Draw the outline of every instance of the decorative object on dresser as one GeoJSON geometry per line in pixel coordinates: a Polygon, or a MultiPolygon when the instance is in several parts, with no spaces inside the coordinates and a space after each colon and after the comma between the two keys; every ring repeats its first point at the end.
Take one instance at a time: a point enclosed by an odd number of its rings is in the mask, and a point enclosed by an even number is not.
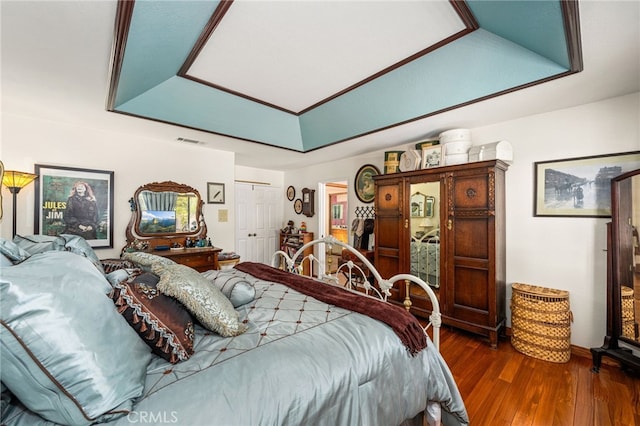
{"type": "Polygon", "coordinates": [[[381,173],[375,165],[367,164],[360,167],[355,177],[354,187],[357,198],[364,203],[370,203],[374,201],[375,194],[374,187],[373,177],[378,175],[381,173]]]}
{"type": "Polygon", "coordinates": [[[113,248],[113,217],[114,171],[109,171],[35,164],[35,172],[39,177],[35,183],[35,200],[34,233],[43,235],[54,236],[62,234],[72,234],[81,236],[94,248],[113,248]]]}
{"type": "MultiPolygon", "coordinates": [[[[489,337],[491,347],[497,347],[499,333],[505,325],[505,175],[508,165],[500,160],[493,160],[405,172],[375,177],[375,266],[382,274],[388,276],[407,270],[426,279],[439,296],[444,323],[489,337]],[[430,218],[412,216],[411,195],[419,192],[429,198],[433,214],[430,218]],[[416,256],[428,256],[420,263],[416,256]]],[[[431,311],[430,301],[417,289],[400,286],[391,289],[390,300],[404,304],[407,296],[411,296],[411,311],[419,316],[428,316],[431,311]]]]}
{"type": "Polygon", "coordinates": [[[640,338],[638,318],[640,303],[640,269],[638,259],[640,255],[640,241],[638,231],[640,227],[640,219],[637,207],[640,203],[640,168],[615,177],[611,181],[611,221],[607,225],[607,316],[606,335],[602,346],[591,350],[593,361],[593,372],[599,372],[602,356],[609,357],[616,360],[625,368],[634,370],[636,374],[640,374],[640,358],[634,352],[640,351],[640,338]]]}
{"type": "Polygon", "coordinates": [[[202,211],[203,202],[198,191],[190,186],[169,181],[146,184],[138,188],[130,201],[132,215],[126,230],[127,244],[122,251],[146,251],[170,259],[176,262],[193,268],[201,272],[212,269],[219,269],[218,256],[222,249],[213,246],[207,235],[207,228],[202,211]]]}

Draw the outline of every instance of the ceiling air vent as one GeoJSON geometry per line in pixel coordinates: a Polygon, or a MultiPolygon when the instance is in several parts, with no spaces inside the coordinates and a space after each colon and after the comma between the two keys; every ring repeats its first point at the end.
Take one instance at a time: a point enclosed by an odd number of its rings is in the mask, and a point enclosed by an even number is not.
{"type": "Polygon", "coordinates": [[[177,141],[182,142],[198,145],[196,144],[204,144],[204,142],[192,139],[180,137],[179,138],[178,136],[177,141]]]}

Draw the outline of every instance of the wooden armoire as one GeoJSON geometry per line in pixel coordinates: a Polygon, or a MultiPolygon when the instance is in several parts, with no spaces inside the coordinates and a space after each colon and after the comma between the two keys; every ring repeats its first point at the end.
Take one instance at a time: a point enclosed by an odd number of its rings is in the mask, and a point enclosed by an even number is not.
{"type": "MultiPolygon", "coordinates": [[[[443,323],[488,337],[492,347],[497,347],[499,333],[505,324],[505,175],[508,165],[500,159],[375,176],[375,266],[384,278],[400,273],[411,273],[412,238],[421,232],[420,226],[428,222],[432,234],[438,234],[439,270],[439,282],[435,290],[439,298],[443,323]],[[429,218],[416,218],[411,209],[411,196],[419,191],[435,198],[435,213],[429,218]]],[[[425,294],[418,287],[409,289],[412,304],[411,310],[416,316],[428,317],[432,307],[425,294]]],[[[403,304],[407,290],[396,283],[389,300],[403,304]]]]}

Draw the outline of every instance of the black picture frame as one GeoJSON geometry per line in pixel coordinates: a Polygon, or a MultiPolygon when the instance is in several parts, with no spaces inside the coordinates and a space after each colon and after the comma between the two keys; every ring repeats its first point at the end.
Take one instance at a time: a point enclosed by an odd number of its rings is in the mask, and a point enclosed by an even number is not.
{"type": "Polygon", "coordinates": [[[39,177],[35,182],[35,193],[34,234],[53,236],[64,234],[73,234],[83,236],[92,248],[113,248],[113,225],[114,175],[113,171],[35,164],[35,172],[39,177]],[[84,184],[86,196],[82,197],[80,204],[73,198],[79,184],[84,184]],[[77,211],[81,212],[82,217],[77,217],[77,211]]]}
{"type": "Polygon", "coordinates": [[[534,216],[561,217],[598,217],[602,218],[611,217],[611,178],[626,172],[640,168],[640,151],[628,152],[545,161],[534,163],[535,184],[534,195],[534,216]]]}
{"type": "Polygon", "coordinates": [[[225,183],[209,182],[207,184],[207,204],[225,204],[225,183]]]}
{"type": "Polygon", "coordinates": [[[375,191],[373,177],[380,174],[379,170],[375,165],[369,164],[365,164],[357,171],[354,182],[354,188],[358,199],[364,203],[370,203],[374,201],[375,197],[375,191]]]}
{"type": "Polygon", "coordinates": [[[293,186],[289,186],[286,191],[287,198],[289,201],[293,201],[295,199],[296,191],[294,187],[293,186]]]}

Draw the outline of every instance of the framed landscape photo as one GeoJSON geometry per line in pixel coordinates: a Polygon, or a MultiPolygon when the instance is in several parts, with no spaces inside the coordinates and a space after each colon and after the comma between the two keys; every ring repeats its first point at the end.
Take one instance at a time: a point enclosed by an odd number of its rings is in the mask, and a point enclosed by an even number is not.
{"type": "Polygon", "coordinates": [[[640,151],[538,162],[534,163],[535,180],[534,203],[534,216],[604,217],[611,217],[611,179],[623,173],[640,168],[640,151]]]}
{"type": "Polygon", "coordinates": [[[35,182],[35,200],[34,233],[43,235],[54,236],[62,234],[70,234],[82,236],[94,248],[113,248],[113,225],[114,171],[109,171],[35,164],[35,173],[40,176],[35,182]]]}

